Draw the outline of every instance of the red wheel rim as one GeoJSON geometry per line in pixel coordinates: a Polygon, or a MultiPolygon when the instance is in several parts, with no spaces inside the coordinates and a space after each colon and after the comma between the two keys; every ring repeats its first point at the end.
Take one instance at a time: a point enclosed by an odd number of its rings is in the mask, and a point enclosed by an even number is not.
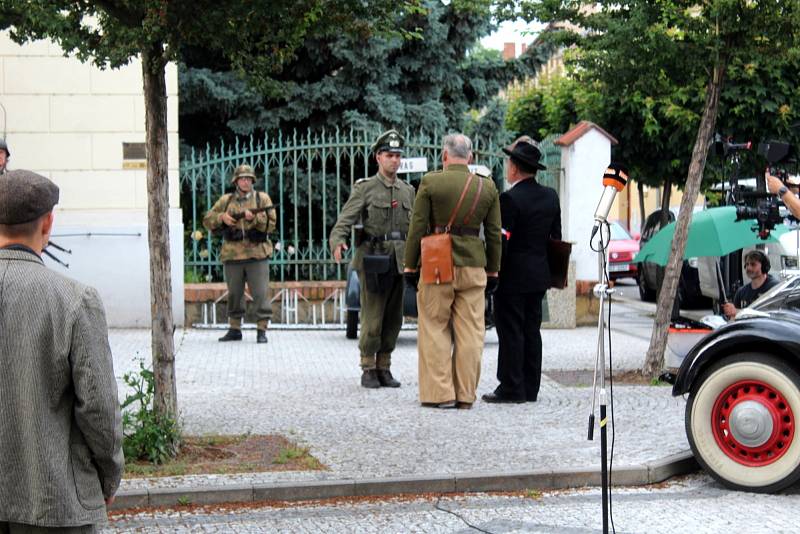
{"type": "Polygon", "coordinates": [[[711,426],[716,443],[725,454],[738,463],[750,467],[759,467],[768,465],[778,460],[789,449],[794,437],[794,416],[789,404],[779,390],[763,382],[751,380],[745,380],[734,383],[723,391],[717,398],[713,407],[711,426]],[[737,406],[741,406],[745,402],[754,402],[766,409],[772,421],[772,430],[766,440],[757,446],[749,446],[737,440],[731,428],[731,416],[737,406]]]}

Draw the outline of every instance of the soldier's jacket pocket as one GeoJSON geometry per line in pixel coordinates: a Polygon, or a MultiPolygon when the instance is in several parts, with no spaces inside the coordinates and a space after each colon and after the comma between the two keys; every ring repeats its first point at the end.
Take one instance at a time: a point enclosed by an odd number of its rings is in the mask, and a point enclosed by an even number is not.
{"type": "Polygon", "coordinates": [[[385,227],[389,221],[391,206],[391,201],[373,201],[368,208],[368,219],[366,222],[367,226],[372,227],[374,232],[376,230],[382,233],[385,232],[385,227]]]}
{"type": "MultiPolygon", "coordinates": [[[[404,220],[408,223],[411,219],[412,210],[413,206],[413,198],[411,199],[404,199],[402,203],[402,209],[404,213],[404,220]]],[[[407,224],[406,227],[407,230],[407,224]]]]}

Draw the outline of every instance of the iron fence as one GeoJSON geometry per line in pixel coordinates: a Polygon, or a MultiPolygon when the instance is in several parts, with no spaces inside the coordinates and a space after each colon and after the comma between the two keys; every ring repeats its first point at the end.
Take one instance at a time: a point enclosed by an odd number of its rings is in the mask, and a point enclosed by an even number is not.
{"type": "MultiPolygon", "coordinates": [[[[277,230],[271,237],[276,247],[271,263],[271,279],[276,280],[316,280],[343,279],[347,264],[336,264],[327,245],[328,234],[349,194],[355,180],[375,174],[377,166],[368,149],[379,132],[360,130],[299,133],[239,139],[232,145],[221,142],[215,147],[207,146],[205,150],[194,150],[182,161],[180,170],[181,202],[184,214],[185,240],[185,264],[190,280],[222,280],[219,239],[202,229],[202,217],[220,196],[231,190],[230,177],[239,164],[251,165],[259,178],[255,189],[267,192],[277,207],[277,230]]],[[[439,169],[442,135],[405,131],[404,157],[426,158],[429,171],[439,169]]],[[[503,187],[503,154],[492,139],[486,140],[473,139],[475,163],[488,166],[499,188],[503,187]]],[[[560,150],[549,137],[539,144],[548,171],[540,172],[537,178],[540,182],[558,189],[560,174],[560,150]]],[[[412,184],[419,182],[422,172],[403,175],[412,184]]]]}

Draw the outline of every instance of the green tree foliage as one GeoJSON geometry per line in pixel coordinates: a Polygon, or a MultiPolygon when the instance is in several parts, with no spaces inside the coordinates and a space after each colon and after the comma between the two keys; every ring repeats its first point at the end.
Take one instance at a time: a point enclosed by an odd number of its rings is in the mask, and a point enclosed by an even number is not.
{"type": "Polygon", "coordinates": [[[552,33],[553,40],[564,46],[573,46],[570,75],[583,86],[601,95],[596,119],[621,141],[616,157],[627,162],[636,178],[665,183],[685,183],[685,190],[666,273],[658,301],[656,321],[644,371],[650,377],[660,372],[670,311],[674,302],[691,211],[701,185],[709,146],[720,112],[730,112],[731,120],[725,126],[733,130],[745,125],[768,124],[777,135],[789,133],[786,128],[797,116],[795,88],[791,86],[794,77],[780,78],[796,65],[799,52],[800,3],[777,0],[635,1],[602,1],[547,0],[523,2],[526,13],[546,21],[572,23],[552,33]],[[739,75],[744,85],[757,83],[760,88],[744,87],[728,101],[720,99],[724,85],[739,75]],[[761,83],[754,80],[761,68],[761,83]],[[753,110],[752,105],[758,101],[761,109],[753,110]]]}
{"type": "Polygon", "coordinates": [[[369,38],[344,34],[326,38],[308,38],[280,73],[258,70],[258,66],[249,67],[250,78],[268,79],[269,92],[258,90],[227,63],[201,47],[188,48],[179,76],[181,100],[181,130],[186,142],[193,146],[202,146],[207,142],[256,132],[312,128],[370,129],[385,126],[427,131],[462,130],[473,118],[469,110],[481,110],[513,79],[528,76],[547,56],[547,49],[532,51],[517,60],[504,62],[498,52],[482,49],[476,44],[493,30],[490,1],[455,1],[446,6],[438,0],[425,0],[422,11],[400,13],[393,22],[393,27],[406,33],[415,32],[415,39],[402,39],[392,35],[374,35],[369,38]]]}

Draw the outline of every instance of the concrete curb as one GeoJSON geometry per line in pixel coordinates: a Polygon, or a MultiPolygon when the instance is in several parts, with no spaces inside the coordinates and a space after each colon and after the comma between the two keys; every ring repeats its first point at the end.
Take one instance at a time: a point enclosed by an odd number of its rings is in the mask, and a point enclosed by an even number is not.
{"type": "MultiPolygon", "coordinates": [[[[120,491],[110,510],[194,504],[218,504],[234,502],[287,501],[313,500],[343,497],[434,493],[457,493],[562,489],[601,485],[600,470],[578,468],[579,469],[538,470],[523,472],[479,472],[437,476],[370,479],[353,479],[293,482],[143,489],[120,491]]],[[[634,486],[658,483],[672,477],[698,471],[700,467],[689,450],[641,465],[613,468],[611,483],[615,486],[634,486]]]]}

